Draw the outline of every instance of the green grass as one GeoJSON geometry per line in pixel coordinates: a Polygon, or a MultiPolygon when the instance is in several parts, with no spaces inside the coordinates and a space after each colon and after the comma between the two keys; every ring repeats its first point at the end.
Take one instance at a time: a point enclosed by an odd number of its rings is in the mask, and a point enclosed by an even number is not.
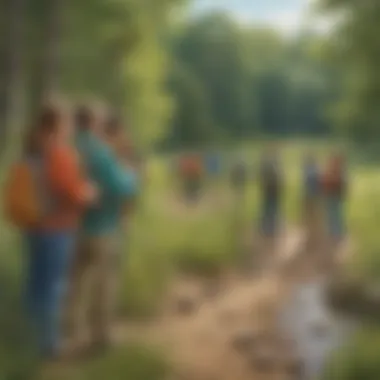
{"type": "Polygon", "coordinates": [[[362,330],[353,338],[349,344],[335,354],[327,367],[323,376],[323,380],[334,380],[338,379],[347,380],[374,380],[380,378],[379,352],[380,348],[380,329],[372,326],[362,330]]]}
{"type": "MultiPolygon", "coordinates": [[[[144,318],[153,316],[157,310],[173,275],[179,270],[194,272],[203,276],[214,275],[224,268],[235,264],[238,258],[242,236],[235,231],[237,221],[245,228],[253,227],[257,217],[259,194],[254,180],[248,184],[244,200],[238,206],[232,196],[226,178],[219,183],[216,190],[225,200],[216,207],[205,207],[204,212],[175,212],[176,204],[172,197],[175,184],[168,169],[168,161],[162,157],[151,159],[148,166],[148,181],[140,206],[132,219],[126,235],[120,309],[127,318],[144,318]]],[[[380,277],[380,236],[377,230],[380,219],[380,201],[379,197],[380,177],[374,168],[353,163],[350,196],[347,212],[349,227],[358,250],[354,259],[347,269],[355,272],[366,279],[380,277]]],[[[75,369],[75,374],[65,378],[80,380],[102,378],[117,379],[121,376],[135,380],[148,380],[163,379],[168,369],[162,353],[149,350],[137,344],[131,344],[98,361],[83,364],[75,369]]],[[[332,148],[324,143],[307,144],[301,142],[287,144],[282,149],[287,184],[284,214],[289,223],[297,223],[300,213],[300,165],[306,149],[311,149],[323,160],[332,148]]],[[[33,366],[32,355],[28,350],[27,334],[10,350],[10,340],[3,340],[2,336],[9,336],[9,331],[20,331],[21,322],[12,316],[16,315],[14,306],[0,309],[0,369],[6,361],[8,370],[19,369],[17,356],[14,350],[20,350],[19,356],[25,371],[31,371],[33,366]]],[[[3,224],[0,230],[0,273],[6,273],[14,285],[11,293],[16,294],[19,290],[20,269],[23,259],[18,236],[3,224]]],[[[246,145],[244,152],[252,167],[253,179],[259,151],[255,145],[246,145]]],[[[18,302],[16,296],[11,300],[15,306],[18,302]]],[[[354,347],[362,347],[360,338],[354,347]]]]}

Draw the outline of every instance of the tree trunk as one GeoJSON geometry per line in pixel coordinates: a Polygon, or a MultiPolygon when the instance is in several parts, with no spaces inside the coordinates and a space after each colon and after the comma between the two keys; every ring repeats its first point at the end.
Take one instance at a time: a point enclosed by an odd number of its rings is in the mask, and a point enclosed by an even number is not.
{"type": "Polygon", "coordinates": [[[0,87],[0,149],[2,153],[11,129],[19,120],[19,109],[21,105],[23,80],[23,31],[25,8],[25,0],[1,0],[2,25],[3,25],[2,31],[0,73],[2,79],[0,87]]]}
{"type": "Polygon", "coordinates": [[[41,45],[40,54],[35,58],[34,67],[32,70],[30,90],[30,116],[33,117],[41,105],[57,93],[59,89],[59,83],[60,65],[61,59],[60,54],[63,20],[64,0],[48,0],[47,7],[41,30],[41,45]]]}

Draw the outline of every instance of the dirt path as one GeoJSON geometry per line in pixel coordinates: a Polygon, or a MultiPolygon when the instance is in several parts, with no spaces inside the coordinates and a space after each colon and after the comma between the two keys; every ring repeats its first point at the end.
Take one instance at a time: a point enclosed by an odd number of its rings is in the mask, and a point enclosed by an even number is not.
{"type": "MultiPolygon", "coordinates": [[[[215,282],[183,277],[176,280],[160,317],[141,331],[134,329],[133,334],[138,336],[149,344],[157,345],[168,353],[175,371],[174,380],[209,380],[282,379],[296,379],[296,377],[272,377],[262,377],[265,373],[263,366],[275,364],[278,368],[278,376],[293,374],[297,371],[297,362],[292,351],[291,342],[283,340],[276,329],[278,309],[290,289],[291,282],[282,272],[283,268],[295,261],[302,245],[303,237],[299,230],[293,229],[281,235],[278,253],[267,267],[265,273],[249,277],[236,273],[227,273],[215,282]]],[[[117,334],[124,337],[132,332],[125,328],[123,334],[117,334]]]]}
{"type": "MultiPolygon", "coordinates": [[[[249,276],[245,273],[234,271],[224,274],[217,279],[205,279],[181,276],[175,279],[159,316],[151,322],[138,325],[124,322],[115,327],[115,334],[121,344],[130,341],[139,341],[162,350],[170,360],[173,369],[172,380],[299,380],[301,367],[294,342],[284,337],[279,329],[278,319],[279,311],[290,295],[294,286],[299,282],[317,275],[322,269],[317,264],[320,256],[307,254],[303,250],[304,236],[298,229],[292,228],[283,233],[279,241],[277,254],[267,264],[263,273],[249,276]]],[[[348,247],[343,247],[340,252],[346,252],[348,247]]]]}

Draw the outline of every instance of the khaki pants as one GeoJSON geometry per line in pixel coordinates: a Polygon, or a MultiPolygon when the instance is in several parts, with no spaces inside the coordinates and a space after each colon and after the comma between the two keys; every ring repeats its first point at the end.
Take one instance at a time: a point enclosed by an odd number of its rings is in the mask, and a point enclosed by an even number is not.
{"type": "Polygon", "coordinates": [[[118,252],[118,239],[114,234],[96,237],[86,237],[79,239],[78,247],[73,264],[68,295],[67,316],[67,326],[69,330],[70,338],[75,340],[80,339],[82,331],[87,331],[90,339],[92,343],[105,343],[109,341],[111,337],[111,329],[116,306],[116,293],[120,267],[120,252],[118,252]]]}

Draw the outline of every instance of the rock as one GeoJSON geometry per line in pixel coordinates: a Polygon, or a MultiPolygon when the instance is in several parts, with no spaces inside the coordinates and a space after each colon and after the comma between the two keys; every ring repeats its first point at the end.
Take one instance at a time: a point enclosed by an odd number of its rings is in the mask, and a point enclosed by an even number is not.
{"type": "Polygon", "coordinates": [[[259,340],[259,336],[255,331],[251,330],[247,329],[249,330],[243,330],[238,332],[232,337],[231,342],[232,347],[237,351],[241,353],[246,353],[254,349],[259,340]]]}
{"type": "Polygon", "coordinates": [[[197,309],[199,305],[197,301],[194,297],[188,296],[181,296],[177,299],[176,304],[176,308],[177,312],[181,315],[189,315],[194,314],[197,309]]]}
{"type": "Polygon", "coordinates": [[[275,354],[272,350],[264,350],[260,352],[257,352],[250,358],[249,363],[252,370],[258,373],[264,374],[268,374],[274,372],[276,369],[278,360],[275,354]]]}
{"type": "Polygon", "coordinates": [[[365,305],[365,296],[362,282],[355,279],[341,278],[336,278],[329,284],[326,293],[326,298],[328,305],[338,312],[355,313],[359,312],[365,305]]]}
{"type": "Polygon", "coordinates": [[[203,296],[209,299],[213,299],[215,298],[221,293],[222,289],[222,285],[220,281],[216,280],[209,280],[211,281],[207,281],[203,289],[203,296]]]}
{"type": "Polygon", "coordinates": [[[287,363],[286,364],[286,368],[285,370],[287,375],[291,376],[293,380],[303,379],[304,377],[305,369],[303,361],[299,358],[294,358],[296,359],[291,360],[287,363]]]}

